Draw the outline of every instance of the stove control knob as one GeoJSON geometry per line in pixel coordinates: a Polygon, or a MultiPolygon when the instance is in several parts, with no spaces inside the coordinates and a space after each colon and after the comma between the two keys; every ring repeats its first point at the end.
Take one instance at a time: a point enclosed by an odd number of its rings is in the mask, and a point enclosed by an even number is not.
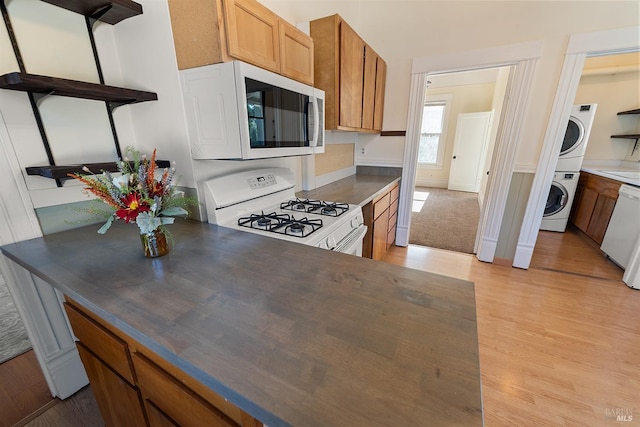
{"type": "Polygon", "coordinates": [[[354,228],[358,228],[361,224],[361,223],[360,219],[356,217],[351,220],[351,227],[354,228]]]}
{"type": "Polygon", "coordinates": [[[336,245],[336,242],[334,237],[333,236],[329,236],[326,240],[326,243],[328,247],[328,249],[334,249],[336,245]]]}

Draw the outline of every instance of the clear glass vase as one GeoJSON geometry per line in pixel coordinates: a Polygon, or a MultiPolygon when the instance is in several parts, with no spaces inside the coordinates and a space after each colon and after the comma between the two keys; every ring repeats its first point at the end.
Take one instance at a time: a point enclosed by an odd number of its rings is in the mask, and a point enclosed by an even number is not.
{"type": "Polygon", "coordinates": [[[150,233],[140,234],[142,244],[144,249],[145,257],[150,258],[154,258],[162,256],[169,252],[169,246],[167,237],[163,230],[159,228],[150,233]]]}

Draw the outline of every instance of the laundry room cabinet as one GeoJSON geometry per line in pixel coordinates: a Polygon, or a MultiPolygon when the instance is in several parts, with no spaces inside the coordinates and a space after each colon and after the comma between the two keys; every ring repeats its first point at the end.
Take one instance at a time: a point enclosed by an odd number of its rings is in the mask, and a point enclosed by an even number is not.
{"type": "Polygon", "coordinates": [[[570,218],[571,222],[593,240],[599,244],[601,244],[616,203],[621,182],[582,171],[578,185],[570,218]]]}

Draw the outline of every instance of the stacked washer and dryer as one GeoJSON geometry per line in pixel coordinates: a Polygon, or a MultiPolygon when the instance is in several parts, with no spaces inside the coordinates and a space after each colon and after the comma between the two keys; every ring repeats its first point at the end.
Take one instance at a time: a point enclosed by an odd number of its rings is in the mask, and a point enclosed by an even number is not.
{"type": "Polygon", "coordinates": [[[547,200],[540,230],[564,232],[566,228],[577,187],[581,168],[596,110],[598,104],[584,104],[573,106],[555,171],[554,176],[547,200]]]}

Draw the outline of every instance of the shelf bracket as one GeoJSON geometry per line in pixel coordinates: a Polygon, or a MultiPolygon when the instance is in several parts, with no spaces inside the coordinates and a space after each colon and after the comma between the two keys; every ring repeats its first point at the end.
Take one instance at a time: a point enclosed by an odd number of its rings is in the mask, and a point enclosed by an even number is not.
{"type": "Polygon", "coordinates": [[[109,4],[99,8],[90,15],[86,17],[88,18],[90,23],[90,28],[91,26],[92,30],[95,25],[100,19],[103,16],[110,10],[113,8],[113,4],[109,2],[109,4]]]}
{"type": "Polygon", "coordinates": [[[55,90],[52,89],[46,92],[34,92],[33,94],[34,100],[37,106],[39,107],[44,99],[50,96],[55,94],[55,90]]]}

